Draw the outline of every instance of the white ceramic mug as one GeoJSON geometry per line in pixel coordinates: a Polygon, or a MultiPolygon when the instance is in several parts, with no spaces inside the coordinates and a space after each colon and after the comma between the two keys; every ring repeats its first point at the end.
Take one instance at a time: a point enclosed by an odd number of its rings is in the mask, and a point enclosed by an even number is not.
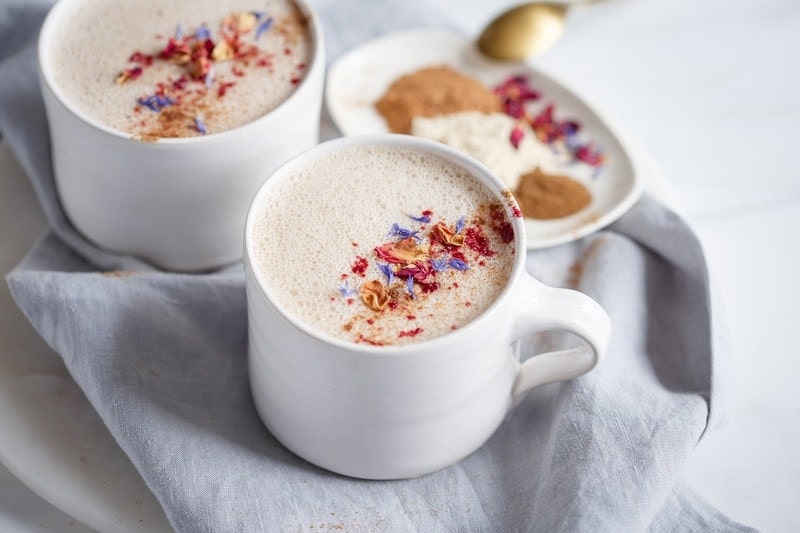
{"type": "Polygon", "coordinates": [[[495,431],[511,408],[533,387],[578,376],[594,368],[606,350],[611,330],[608,316],[594,300],[577,291],[546,287],[525,272],[525,230],[521,217],[513,218],[515,261],[509,281],[497,300],[475,320],[439,338],[400,346],[377,347],[343,341],[313,330],[290,314],[269,295],[262,273],[254,268],[254,234],[258,208],[276,184],[318,156],[356,145],[395,145],[435,154],[459,165],[480,179],[505,206],[504,185],[483,164],[442,144],[402,135],[350,136],[325,143],[299,155],[273,173],[259,190],[250,208],[245,230],[245,259],[249,336],[249,367],[252,392],[258,412],[272,434],[295,454],[323,468],[353,477],[373,479],[413,478],[455,463],[481,446],[495,431]],[[528,333],[544,330],[562,330],[573,333],[586,342],[582,347],[536,355],[520,363],[520,339],[528,333]]]}
{"type": "Polygon", "coordinates": [[[292,156],[318,143],[325,62],[322,32],[318,19],[302,0],[296,3],[308,17],[313,47],[312,59],[303,80],[287,99],[264,116],[231,130],[205,136],[147,141],[135,140],[131,134],[107,127],[83,115],[70,104],[53,80],[50,49],[59,44],[53,40],[54,30],[81,5],[81,0],[60,0],[50,11],[40,32],[38,56],[40,79],[50,131],[53,171],[61,204],[68,218],[79,232],[99,246],[113,252],[134,255],[167,270],[194,271],[209,269],[237,261],[242,257],[241,238],[248,205],[258,187],[269,173],[292,156]]]}

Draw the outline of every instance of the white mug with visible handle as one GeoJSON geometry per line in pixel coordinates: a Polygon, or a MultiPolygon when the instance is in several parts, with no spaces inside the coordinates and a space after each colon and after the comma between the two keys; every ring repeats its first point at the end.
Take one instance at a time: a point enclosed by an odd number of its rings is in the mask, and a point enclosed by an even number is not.
{"type": "Polygon", "coordinates": [[[494,432],[508,413],[532,387],[578,376],[591,370],[606,351],[611,331],[608,316],[596,302],[578,291],[547,287],[526,273],[525,229],[521,217],[513,218],[515,261],[508,284],[494,303],[473,321],[445,335],[429,340],[398,346],[372,346],[352,343],[315,331],[286,311],[270,294],[262,272],[254,267],[255,227],[259,205],[274,191],[276,185],[317,157],[353,146],[400,146],[444,157],[477,177],[507,206],[508,190],[486,167],[469,157],[444,145],[402,135],[378,135],[342,138],[322,144],[298,156],[274,172],[257,193],[250,208],[245,230],[245,259],[249,336],[249,364],[252,393],[258,412],[272,434],[295,454],[325,469],[350,476],[371,479],[394,479],[421,476],[455,463],[480,447],[494,432]],[[530,332],[560,329],[574,334],[585,342],[577,348],[534,355],[520,364],[520,339],[530,332]]]}
{"type": "Polygon", "coordinates": [[[39,36],[38,61],[40,80],[50,132],[53,171],[59,199],[67,217],[77,230],[96,245],[114,252],[136,256],[166,270],[195,271],[211,269],[240,260],[242,256],[241,238],[248,206],[256,190],[269,173],[292,156],[318,143],[325,65],[324,41],[319,20],[302,0],[296,2],[308,18],[308,26],[313,44],[312,58],[302,81],[287,99],[263,116],[234,129],[204,136],[146,141],[96,122],[78,111],[55,82],[52,50],[60,44],[55,36],[61,23],[82,7],[83,0],[60,0],[49,12],[39,36]]]}

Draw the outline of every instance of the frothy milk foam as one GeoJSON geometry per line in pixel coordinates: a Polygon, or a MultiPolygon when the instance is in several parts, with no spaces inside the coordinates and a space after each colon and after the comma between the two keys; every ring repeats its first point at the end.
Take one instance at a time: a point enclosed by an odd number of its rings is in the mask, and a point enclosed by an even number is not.
{"type": "Polygon", "coordinates": [[[262,273],[269,293],[294,317],[312,328],[341,339],[375,345],[404,344],[438,337],[467,324],[487,309],[503,290],[509,279],[514,259],[514,234],[503,203],[469,172],[442,157],[407,148],[382,146],[356,146],[321,155],[279,179],[256,207],[252,238],[254,268],[262,273]]]}
{"type": "Polygon", "coordinates": [[[84,115],[109,127],[142,137],[185,137],[225,131],[259,118],[277,106],[291,94],[302,79],[311,59],[313,45],[306,19],[292,0],[80,0],[71,7],[72,11],[54,31],[47,57],[54,81],[67,101],[84,115]]]}

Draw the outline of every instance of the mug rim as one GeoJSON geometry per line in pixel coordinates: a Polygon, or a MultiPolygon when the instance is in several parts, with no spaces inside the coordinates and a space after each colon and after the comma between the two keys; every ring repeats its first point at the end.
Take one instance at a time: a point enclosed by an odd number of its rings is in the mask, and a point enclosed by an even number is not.
{"type": "Polygon", "coordinates": [[[525,230],[522,216],[513,216],[513,209],[519,210],[516,200],[511,195],[505,196],[503,192],[511,190],[487,167],[472,156],[439,142],[404,134],[383,133],[346,136],[323,142],[294,156],[272,172],[259,187],[249,206],[245,224],[244,247],[244,263],[246,277],[252,277],[258,290],[259,296],[265,299],[287,322],[300,331],[325,344],[353,352],[389,357],[403,355],[421,350],[426,351],[446,346],[462,337],[473,334],[511,295],[511,289],[525,273],[526,249],[525,244],[525,230]],[[448,161],[464,168],[481,181],[502,204],[514,230],[514,256],[512,270],[502,291],[483,312],[459,328],[430,339],[399,345],[374,346],[341,339],[306,324],[287,310],[269,291],[263,274],[254,264],[254,228],[257,210],[264,198],[277,182],[298,166],[315,156],[320,156],[343,148],[356,146],[387,146],[416,149],[444,157],[448,161]]]}
{"type": "Polygon", "coordinates": [[[55,98],[70,114],[95,130],[114,137],[147,145],[172,146],[181,146],[214,142],[218,140],[244,133],[264,121],[294,100],[301,91],[306,91],[309,84],[308,80],[324,58],[324,38],[320,21],[316,14],[306,0],[292,0],[301,10],[308,20],[311,33],[313,49],[306,74],[295,89],[276,106],[257,118],[230,129],[205,135],[186,137],[165,137],[147,141],[139,139],[137,135],[106,125],[87,116],[81,112],[65,97],[60,87],[53,79],[50,64],[45,58],[47,49],[52,39],[53,30],[64,16],[63,12],[79,3],[88,0],[58,0],[49,10],[41,27],[37,42],[37,68],[41,82],[55,98]]]}

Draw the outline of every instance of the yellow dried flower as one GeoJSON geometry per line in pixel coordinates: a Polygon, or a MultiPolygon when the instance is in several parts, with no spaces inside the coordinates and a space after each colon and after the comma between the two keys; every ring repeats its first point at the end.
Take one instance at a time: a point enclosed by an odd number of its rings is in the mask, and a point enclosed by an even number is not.
{"type": "Polygon", "coordinates": [[[360,296],[364,304],[374,311],[381,311],[386,308],[390,299],[389,294],[383,284],[377,280],[372,280],[363,284],[360,289],[360,296]]]}

